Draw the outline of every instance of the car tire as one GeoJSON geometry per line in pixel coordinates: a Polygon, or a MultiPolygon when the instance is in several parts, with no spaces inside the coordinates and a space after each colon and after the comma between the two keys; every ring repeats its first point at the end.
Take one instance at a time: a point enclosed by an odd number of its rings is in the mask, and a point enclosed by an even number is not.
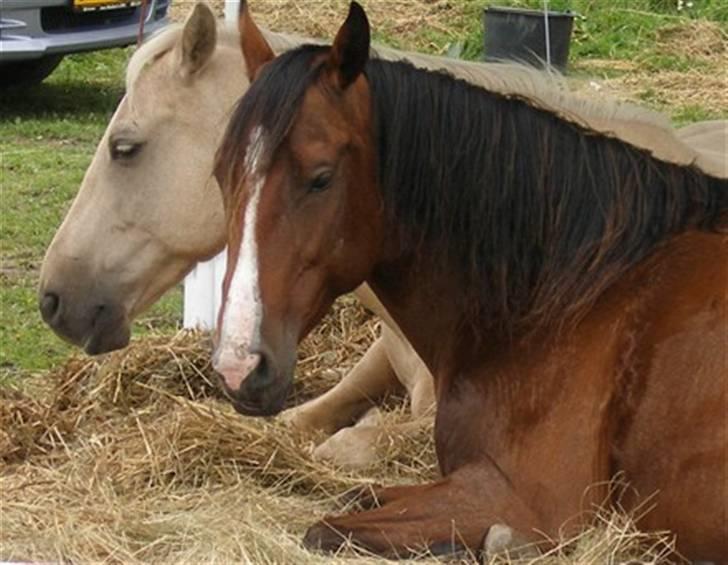
{"type": "Polygon", "coordinates": [[[40,83],[53,72],[63,59],[63,55],[48,55],[38,59],[6,63],[0,64],[0,88],[6,88],[16,86],[28,86],[40,83]]]}

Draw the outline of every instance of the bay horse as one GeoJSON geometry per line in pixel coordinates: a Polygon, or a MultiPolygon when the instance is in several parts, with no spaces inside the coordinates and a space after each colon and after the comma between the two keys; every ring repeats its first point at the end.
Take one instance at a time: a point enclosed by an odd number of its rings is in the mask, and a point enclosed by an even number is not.
{"type": "Polygon", "coordinates": [[[252,84],[233,113],[217,155],[215,173],[222,190],[229,223],[228,266],[213,363],[239,410],[252,415],[277,414],[292,383],[296,346],[339,296],[366,280],[434,375],[437,400],[435,443],[442,479],[427,485],[386,488],[374,493],[369,510],[324,519],[307,530],[305,545],[334,552],[348,541],[381,555],[402,556],[424,546],[440,552],[462,545],[477,551],[493,526],[504,523],[530,541],[555,535],[565,522],[578,528],[588,508],[605,500],[609,478],[621,473],[635,490],[622,503],[629,512],[648,499],[657,507],[639,519],[641,528],[674,531],[679,551],[693,560],[728,560],[726,387],[727,263],[728,180],[685,151],[669,129],[653,127],[654,140],[617,110],[611,120],[594,120],[586,112],[558,113],[537,97],[512,96],[466,83],[446,73],[414,68],[408,63],[369,59],[370,31],[365,12],[355,1],[332,46],[304,46],[276,58],[241,2],[241,46],[252,84]]]}

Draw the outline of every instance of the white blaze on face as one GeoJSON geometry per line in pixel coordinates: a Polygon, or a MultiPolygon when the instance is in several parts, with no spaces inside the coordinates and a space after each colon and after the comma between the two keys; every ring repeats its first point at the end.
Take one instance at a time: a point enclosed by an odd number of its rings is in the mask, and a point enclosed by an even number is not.
{"type": "Polygon", "coordinates": [[[240,248],[224,306],[224,312],[219,335],[219,342],[213,357],[213,365],[216,371],[222,375],[227,386],[232,390],[238,390],[245,379],[260,363],[260,355],[252,353],[259,345],[262,313],[262,305],[260,296],[256,234],[257,211],[262,188],[265,182],[265,175],[259,170],[261,158],[264,153],[264,138],[261,126],[252,130],[244,164],[246,177],[250,185],[250,192],[245,213],[240,248]]]}

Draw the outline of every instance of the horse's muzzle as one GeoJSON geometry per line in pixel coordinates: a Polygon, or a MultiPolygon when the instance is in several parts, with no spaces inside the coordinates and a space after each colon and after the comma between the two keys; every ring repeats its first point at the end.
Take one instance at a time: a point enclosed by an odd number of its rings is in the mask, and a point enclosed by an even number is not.
{"type": "Polygon", "coordinates": [[[74,308],[73,301],[65,297],[60,293],[47,290],[40,292],[39,303],[39,310],[44,321],[58,336],[71,343],[82,348],[90,355],[94,355],[120,349],[128,345],[130,337],[130,330],[126,313],[122,307],[109,303],[103,303],[87,308],[74,308]]]}
{"type": "Polygon", "coordinates": [[[217,351],[213,358],[213,365],[220,378],[221,386],[236,410],[243,415],[256,416],[271,416],[277,414],[283,410],[292,382],[293,367],[286,363],[282,366],[274,360],[273,356],[265,347],[247,355],[247,359],[255,359],[255,365],[251,368],[245,368],[245,375],[234,374],[242,369],[236,366],[227,359],[221,359],[217,351]],[[233,382],[240,382],[235,390],[229,385],[233,382]]]}

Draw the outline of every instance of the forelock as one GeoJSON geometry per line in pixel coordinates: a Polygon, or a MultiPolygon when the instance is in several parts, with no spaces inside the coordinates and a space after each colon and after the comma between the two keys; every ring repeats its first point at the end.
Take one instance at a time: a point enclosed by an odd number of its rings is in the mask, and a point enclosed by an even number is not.
{"type": "Polygon", "coordinates": [[[251,132],[244,162],[245,176],[258,177],[266,173],[262,163],[262,159],[266,152],[266,136],[265,132],[261,126],[255,126],[251,132]]]}
{"type": "Polygon", "coordinates": [[[158,60],[164,55],[173,49],[182,34],[183,28],[180,24],[176,24],[167,27],[155,34],[140,47],[135,51],[127,66],[126,81],[126,90],[129,92],[145,69],[146,69],[158,60]]]}
{"type": "Polygon", "coordinates": [[[254,158],[248,154],[254,150],[258,153],[254,156],[257,170],[265,169],[292,126],[306,91],[319,75],[322,65],[316,63],[316,58],[327,51],[329,47],[305,45],[278,57],[266,65],[246,93],[239,101],[234,109],[216,157],[216,175],[225,191],[235,190],[240,183],[241,177],[248,172],[248,165],[254,158]],[[249,144],[256,136],[260,136],[260,142],[255,149],[249,144]]]}

